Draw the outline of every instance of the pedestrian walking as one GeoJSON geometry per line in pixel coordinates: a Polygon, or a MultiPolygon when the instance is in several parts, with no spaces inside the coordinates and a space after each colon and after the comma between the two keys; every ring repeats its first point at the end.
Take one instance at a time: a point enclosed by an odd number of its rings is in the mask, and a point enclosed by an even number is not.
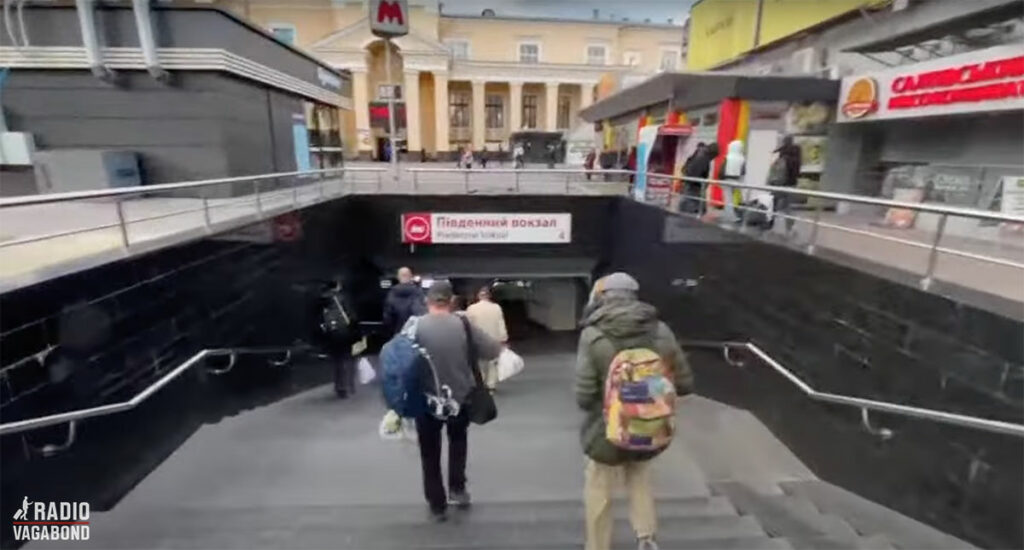
{"type": "MultiPolygon", "coordinates": [[[[781,144],[774,152],[776,157],[769,169],[768,185],[780,187],[796,187],[802,167],[802,152],[799,146],[795,144],[793,136],[788,135],[783,137],[781,144]]],[[[791,232],[795,221],[788,217],[792,197],[787,193],[773,193],[773,213],[780,214],[786,216],[785,222],[787,234],[791,232]]]]}
{"type": "Polygon", "coordinates": [[[398,283],[390,289],[386,297],[383,315],[383,323],[386,334],[389,338],[400,331],[410,317],[426,314],[425,296],[419,284],[415,282],[412,270],[407,267],[402,267],[397,272],[398,283]]]}
{"type": "Polygon", "coordinates": [[[501,143],[499,141],[498,147],[497,156],[499,164],[499,167],[503,167],[504,153],[503,147],[501,143]]]}
{"type": "Polygon", "coordinates": [[[575,392],[578,405],[587,414],[581,432],[582,448],[587,457],[584,494],[586,550],[608,550],[611,545],[613,522],[611,500],[616,478],[624,479],[629,497],[630,517],[639,550],[657,550],[655,504],[650,483],[650,461],[667,447],[673,435],[676,396],[691,393],[693,384],[691,370],[671,330],[659,320],[655,308],[638,300],[639,284],[629,274],[618,272],[604,277],[596,283],[583,319],[577,358],[575,392]],[[644,399],[639,405],[635,398],[642,395],[644,399]]]}
{"type": "Polygon", "coordinates": [[[475,366],[470,358],[487,361],[497,358],[502,348],[499,343],[459,314],[452,314],[451,305],[454,295],[451,285],[445,281],[438,281],[431,286],[426,295],[428,313],[417,321],[416,340],[429,356],[440,385],[450,387],[451,398],[460,405],[458,415],[441,420],[429,412],[415,418],[420,454],[424,494],[429,507],[431,520],[438,522],[446,521],[448,504],[464,509],[471,503],[466,474],[470,409],[467,399],[476,384],[475,366]],[[448,489],[446,493],[441,470],[441,429],[446,429],[448,441],[448,489]]]}
{"type": "MultiPolygon", "coordinates": [[[[508,339],[508,334],[502,307],[493,301],[490,286],[484,286],[477,293],[477,301],[467,308],[466,313],[471,322],[492,338],[503,345],[507,345],[508,339]]],[[[485,383],[490,391],[495,391],[498,380],[497,360],[482,360],[480,366],[485,383]]]]}
{"type": "Polygon", "coordinates": [[[462,156],[462,166],[468,170],[472,168],[473,160],[473,154],[471,149],[468,145],[464,150],[462,156]]]}
{"type": "Polygon", "coordinates": [[[480,152],[479,157],[479,161],[481,168],[485,169],[487,164],[488,158],[488,150],[485,144],[480,152]]]}
{"type": "Polygon", "coordinates": [[[525,164],[525,158],[524,160],[525,153],[523,145],[520,143],[516,143],[513,154],[514,158],[514,168],[519,169],[524,168],[525,164]]]}

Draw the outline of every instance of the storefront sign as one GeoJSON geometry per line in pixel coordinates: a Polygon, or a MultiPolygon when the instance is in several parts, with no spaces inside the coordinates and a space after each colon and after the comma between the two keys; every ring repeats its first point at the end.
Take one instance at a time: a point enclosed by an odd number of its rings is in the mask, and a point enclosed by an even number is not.
{"type": "Polygon", "coordinates": [[[998,46],[872,74],[850,77],[843,80],[841,89],[839,122],[845,122],[1012,110],[1024,110],[1024,58],[1016,46],[998,46]]]}
{"type": "Polygon", "coordinates": [[[401,219],[402,229],[402,242],[408,244],[482,244],[493,243],[516,244],[571,243],[572,217],[569,213],[440,213],[420,212],[403,214],[401,219]]]}
{"type": "Polygon", "coordinates": [[[1024,177],[1020,176],[1004,176],[1001,180],[1002,185],[1001,212],[1004,214],[1024,217],[1024,177]]]}

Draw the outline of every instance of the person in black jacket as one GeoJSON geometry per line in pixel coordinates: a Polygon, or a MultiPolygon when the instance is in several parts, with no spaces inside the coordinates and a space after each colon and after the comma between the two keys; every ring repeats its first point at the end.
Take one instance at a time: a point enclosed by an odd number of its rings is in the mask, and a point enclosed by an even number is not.
{"type": "Polygon", "coordinates": [[[383,325],[389,337],[399,332],[410,317],[426,314],[426,299],[421,287],[413,279],[413,271],[407,267],[401,267],[397,273],[399,283],[390,289],[386,298],[383,316],[383,325]]]}
{"type": "MultiPolygon", "coordinates": [[[[794,143],[794,137],[786,134],[778,148],[774,151],[777,155],[770,171],[768,182],[770,186],[791,187],[796,187],[802,167],[802,152],[800,147],[794,143]]],[[[783,215],[788,215],[792,201],[791,195],[784,193],[773,193],[774,211],[783,215]]],[[[787,217],[785,225],[787,233],[791,232],[795,221],[787,217]]]]}
{"type": "MultiPolygon", "coordinates": [[[[714,142],[703,147],[699,143],[697,149],[691,157],[687,159],[683,168],[683,177],[690,178],[709,179],[712,164],[719,154],[718,144],[714,142]]],[[[680,203],[680,211],[690,213],[701,213],[705,210],[701,195],[702,185],[701,181],[684,180],[684,194],[683,199],[680,203]]]]}

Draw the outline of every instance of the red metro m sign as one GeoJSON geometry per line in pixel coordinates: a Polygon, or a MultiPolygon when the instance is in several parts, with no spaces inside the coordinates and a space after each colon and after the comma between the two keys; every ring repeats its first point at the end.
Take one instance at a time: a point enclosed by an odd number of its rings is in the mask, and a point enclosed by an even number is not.
{"type": "Polygon", "coordinates": [[[374,35],[387,38],[408,35],[409,16],[407,0],[371,0],[368,2],[369,10],[368,16],[371,31],[374,35]]]}

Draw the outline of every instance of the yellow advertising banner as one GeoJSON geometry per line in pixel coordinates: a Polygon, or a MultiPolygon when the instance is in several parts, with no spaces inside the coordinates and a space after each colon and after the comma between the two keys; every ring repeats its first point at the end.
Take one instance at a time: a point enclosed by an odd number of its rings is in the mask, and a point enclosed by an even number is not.
{"type": "Polygon", "coordinates": [[[754,48],[755,29],[759,0],[701,0],[692,7],[690,14],[690,26],[687,62],[689,70],[706,70],[754,48]]]}
{"type": "Polygon", "coordinates": [[[763,0],[759,38],[759,45],[764,45],[793,34],[873,2],[865,0],[763,0]]]}
{"type": "Polygon", "coordinates": [[[690,10],[690,29],[687,61],[689,70],[708,70],[755,48],[786,37],[860,7],[878,4],[881,0],[699,0],[690,10]]]}

